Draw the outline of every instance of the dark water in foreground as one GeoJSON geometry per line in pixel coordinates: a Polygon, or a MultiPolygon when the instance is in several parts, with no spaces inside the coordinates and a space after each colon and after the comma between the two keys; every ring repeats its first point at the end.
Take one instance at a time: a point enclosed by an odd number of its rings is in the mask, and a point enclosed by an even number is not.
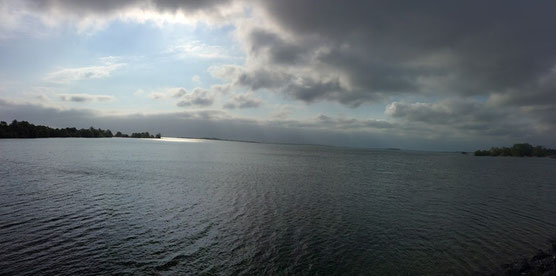
{"type": "Polygon", "coordinates": [[[209,141],[192,143],[116,138],[110,139],[64,139],[0,140],[0,274],[166,273],[195,274],[201,273],[300,274],[469,273],[475,271],[485,272],[522,255],[528,255],[547,245],[546,240],[556,235],[556,160],[528,158],[481,158],[457,154],[345,149],[310,146],[273,145],[209,141]]]}

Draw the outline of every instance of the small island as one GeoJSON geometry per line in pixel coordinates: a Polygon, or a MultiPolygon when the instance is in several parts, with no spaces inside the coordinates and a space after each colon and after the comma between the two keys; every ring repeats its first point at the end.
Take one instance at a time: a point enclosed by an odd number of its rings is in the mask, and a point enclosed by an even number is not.
{"type": "Polygon", "coordinates": [[[105,130],[98,128],[91,127],[87,129],[78,129],[74,127],[62,128],[53,128],[42,125],[35,125],[25,121],[21,121],[13,120],[12,123],[8,124],[4,121],[0,121],[0,138],[64,138],[68,137],[81,138],[110,138],[114,137],[131,138],[161,138],[161,134],[152,135],[148,132],[144,132],[132,133],[131,135],[123,134],[118,131],[114,136],[110,129],[105,130]]]}
{"type": "Polygon", "coordinates": [[[528,143],[519,143],[514,145],[511,147],[493,147],[488,150],[478,150],[474,152],[474,156],[501,156],[524,157],[556,157],[556,149],[552,149],[541,146],[534,146],[528,143]]]}

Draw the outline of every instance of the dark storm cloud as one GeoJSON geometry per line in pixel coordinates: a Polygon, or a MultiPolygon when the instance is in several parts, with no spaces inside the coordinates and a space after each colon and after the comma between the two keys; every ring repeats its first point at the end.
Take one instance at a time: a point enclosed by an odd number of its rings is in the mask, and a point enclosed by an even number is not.
{"type": "Polygon", "coordinates": [[[305,52],[307,49],[298,45],[292,44],[285,41],[275,34],[262,29],[255,29],[249,34],[251,43],[250,44],[251,48],[249,49],[252,55],[258,56],[261,55],[267,55],[272,62],[279,64],[292,64],[302,62],[306,53],[305,52]]]}
{"type": "MultiPolygon", "coordinates": [[[[388,105],[385,112],[388,115],[403,122],[406,122],[420,128],[433,131],[439,131],[441,127],[446,130],[447,135],[457,135],[463,133],[480,136],[502,136],[511,137],[515,139],[530,139],[534,136],[539,134],[536,128],[539,122],[521,116],[516,112],[511,109],[507,109],[495,108],[480,102],[469,100],[452,100],[433,103],[405,103],[395,102],[388,105]]],[[[544,133],[548,136],[551,133],[544,133]]]]}
{"type": "Polygon", "coordinates": [[[416,94],[454,95],[465,96],[498,93],[504,94],[511,90],[518,90],[520,94],[534,94],[542,88],[537,81],[556,65],[556,25],[556,1],[546,1],[354,1],[310,0],[306,1],[287,0],[283,1],[259,1],[267,15],[280,29],[258,27],[248,30],[245,36],[246,47],[250,56],[263,62],[246,67],[244,73],[239,76],[238,83],[254,89],[266,88],[286,93],[298,99],[309,102],[319,99],[337,100],[343,103],[356,105],[362,102],[379,100],[394,95],[416,94]],[[335,82],[331,76],[338,76],[341,81],[335,82]]]}
{"type": "Polygon", "coordinates": [[[282,92],[289,95],[302,100],[306,102],[312,102],[323,98],[334,99],[339,98],[340,102],[346,96],[348,95],[348,92],[340,93],[343,90],[337,80],[316,80],[309,78],[303,78],[290,83],[289,83],[284,87],[282,88],[282,92]]]}
{"type": "Polygon", "coordinates": [[[272,68],[256,67],[251,69],[234,66],[230,66],[222,65],[220,69],[226,73],[222,75],[233,76],[232,83],[237,86],[246,87],[253,91],[264,89],[274,90],[296,99],[302,100],[308,103],[323,99],[336,100],[346,104],[357,105],[362,102],[360,98],[352,92],[342,88],[338,78],[311,78],[301,75],[284,71],[280,71],[277,67],[272,68]]]}
{"type": "Polygon", "coordinates": [[[537,81],[522,89],[509,89],[503,93],[495,93],[491,99],[492,102],[502,105],[534,106],[544,107],[549,106],[556,108],[556,65],[549,72],[539,77],[537,81]]]}
{"type": "Polygon", "coordinates": [[[273,89],[281,87],[285,83],[291,82],[291,76],[287,75],[283,73],[270,70],[266,70],[262,68],[252,72],[244,71],[240,68],[238,68],[239,75],[236,81],[240,85],[249,87],[253,90],[258,90],[264,88],[268,88],[273,89]]]}

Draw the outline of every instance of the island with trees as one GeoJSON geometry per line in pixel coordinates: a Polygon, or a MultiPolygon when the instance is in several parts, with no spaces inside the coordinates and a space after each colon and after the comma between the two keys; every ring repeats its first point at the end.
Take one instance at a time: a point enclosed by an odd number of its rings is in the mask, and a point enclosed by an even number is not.
{"type": "Polygon", "coordinates": [[[98,128],[91,127],[86,129],[78,129],[74,127],[62,128],[53,128],[41,125],[35,125],[25,121],[20,121],[14,120],[9,124],[4,121],[0,121],[0,138],[63,138],[67,137],[90,138],[109,138],[113,137],[134,138],[162,138],[160,133],[153,135],[148,132],[144,132],[132,133],[131,135],[123,134],[119,131],[114,135],[109,129],[105,130],[98,128]]]}
{"type": "Polygon", "coordinates": [[[474,156],[501,156],[524,157],[556,157],[556,149],[552,149],[541,146],[534,146],[528,143],[519,143],[514,145],[511,147],[493,147],[488,150],[478,150],[474,152],[474,156]]]}

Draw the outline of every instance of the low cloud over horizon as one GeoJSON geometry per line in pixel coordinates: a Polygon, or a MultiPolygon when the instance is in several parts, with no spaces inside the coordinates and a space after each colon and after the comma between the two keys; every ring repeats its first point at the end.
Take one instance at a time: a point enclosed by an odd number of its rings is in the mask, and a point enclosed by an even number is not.
{"type": "Polygon", "coordinates": [[[479,147],[488,147],[495,144],[508,145],[519,142],[527,141],[543,145],[554,146],[552,138],[540,139],[514,126],[503,125],[500,129],[495,130],[471,123],[451,126],[451,118],[444,122],[436,122],[429,128],[426,114],[423,122],[416,124],[403,120],[361,120],[343,117],[330,117],[322,114],[303,120],[282,119],[264,120],[237,117],[220,110],[187,111],[149,114],[138,113],[109,115],[89,109],[62,109],[31,104],[15,104],[0,100],[0,118],[8,123],[14,120],[25,120],[35,124],[42,124],[57,128],[74,127],[82,128],[95,127],[128,133],[140,131],[148,131],[152,133],[161,133],[167,137],[204,137],[239,140],[247,140],[270,143],[314,144],[368,148],[397,148],[440,151],[471,151],[479,147]],[[458,128],[462,127],[468,129],[458,132],[453,127],[458,128]],[[469,131],[473,135],[466,135],[469,131]]]}
{"type": "Polygon", "coordinates": [[[556,147],[556,36],[556,1],[409,1],[316,1],[226,0],[204,1],[139,0],[82,2],[68,1],[2,0],[0,7],[0,119],[7,121],[15,119],[57,126],[102,127],[133,131],[146,130],[174,136],[207,136],[232,139],[370,147],[392,147],[439,150],[472,150],[479,147],[526,142],[556,147]]]}

